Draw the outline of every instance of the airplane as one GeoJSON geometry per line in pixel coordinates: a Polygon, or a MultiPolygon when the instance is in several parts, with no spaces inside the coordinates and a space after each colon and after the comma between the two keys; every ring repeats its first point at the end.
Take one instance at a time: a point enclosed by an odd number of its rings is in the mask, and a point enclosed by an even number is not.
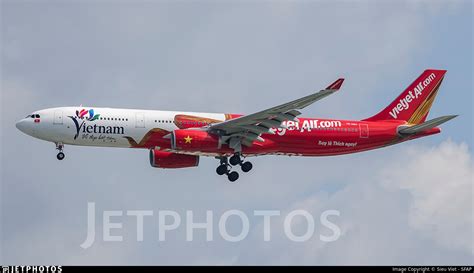
{"type": "Polygon", "coordinates": [[[194,167],[198,166],[200,156],[214,157],[220,161],[216,171],[218,175],[226,175],[231,183],[236,181],[240,174],[232,168],[239,166],[244,173],[249,172],[253,167],[252,162],[246,161],[247,157],[267,155],[310,156],[329,156],[355,153],[384,147],[435,134],[440,133],[439,125],[456,117],[456,115],[443,116],[426,121],[429,112],[445,74],[446,70],[427,69],[390,104],[374,116],[361,120],[348,120],[299,117],[302,109],[338,91],[342,86],[344,79],[340,78],[322,90],[304,97],[261,111],[247,115],[216,113],[205,113],[88,107],[60,107],[36,111],[16,123],[16,127],[25,134],[43,140],[55,143],[58,151],[57,159],[62,161],[65,157],[63,150],[65,145],[135,148],[149,149],[149,160],[152,167],[167,169],[194,167]]]}

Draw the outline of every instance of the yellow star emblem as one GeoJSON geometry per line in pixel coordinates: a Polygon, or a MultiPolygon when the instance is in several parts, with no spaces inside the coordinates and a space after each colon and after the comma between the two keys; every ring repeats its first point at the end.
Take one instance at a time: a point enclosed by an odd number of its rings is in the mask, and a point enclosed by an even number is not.
{"type": "Polygon", "coordinates": [[[188,134],[188,136],[184,138],[185,142],[185,144],[189,143],[190,144],[192,140],[192,139],[188,134]]]}

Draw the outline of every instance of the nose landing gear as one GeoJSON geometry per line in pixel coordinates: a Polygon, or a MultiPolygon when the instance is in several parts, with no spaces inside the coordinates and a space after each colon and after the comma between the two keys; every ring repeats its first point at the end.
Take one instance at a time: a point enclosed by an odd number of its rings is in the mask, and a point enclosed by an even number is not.
{"type": "Polygon", "coordinates": [[[235,171],[231,171],[232,167],[233,166],[240,165],[243,172],[249,172],[252,168],[253,167],[252,163],[247,161],[245,163],[242,159],[240,154],[236,152],[229,160],[226,156],[218,157],[216,158],[220,159],[220,165],[217,167],[216,172],[218,175],[222,175],[226,174],[227,175],[230,182],[234,182],[239,178],[239,174],[235,171]]]}
{"type": "Polygon", "coordinates": [[[63,152],[64,145],[61,143],[56,143],[56,149],[59,151],[57,155],[57,159],[59,160],[63,160],[65,158],[65,154],[63,152]]]}

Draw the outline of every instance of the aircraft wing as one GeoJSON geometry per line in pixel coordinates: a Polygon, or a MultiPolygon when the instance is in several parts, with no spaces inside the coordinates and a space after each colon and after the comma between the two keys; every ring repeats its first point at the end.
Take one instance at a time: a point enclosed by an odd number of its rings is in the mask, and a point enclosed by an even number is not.
{"type": "Polygon", "coordinates": [[[230,140],[229,144],[233,149],[240,143],[250,147],[253,141],[257,140],[263,143],[264,139],[259,136],[264,133],[275,133],[271,128],[284,128],[283,121],[292,120],[297,120],[297,116],[302,113],[298,111],[329,95],[339,90],[343,83],[344,79],[340,78],[326,88],[315,93],[290,102],[255,113],[219,123],[213,124],[208,128],[209,132],[218,134],[224,143],[230,140]]]}

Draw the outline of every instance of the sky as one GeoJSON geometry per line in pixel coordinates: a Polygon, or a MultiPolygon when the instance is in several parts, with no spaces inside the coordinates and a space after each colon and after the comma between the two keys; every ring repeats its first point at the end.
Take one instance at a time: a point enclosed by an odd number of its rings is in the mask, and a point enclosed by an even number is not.
{"type": "MultiPolygon", "coordinates": [[[[207,264],[266,265],[382,265],[405,264],[473,264],[473,112],[473,6],[471,1],[155,1],[5,1],[1,2],[1,218],[0,264],[197,265],[207,264]],[[341,91],[305,109],[302,116],[359,119],[371,116],[387,105],[426,68],[447,69],[447,73],[429,116],[460,114],[457,118],[443,125],[441,134],[370,152],[336,157],[305,158],[269,156],[253,158],[254,169],[232,184],[215,174],[216,159],[202,157],[199,168],[163,170],[150,167],[147,150],[77,147],[65,147],[66,159],[58,163],[54,144],[31,138],[14,128],[15,122],[36,110],[59,106],[87,105],[107,107],[234,113],[251,113],[301,97],[323,88],[339,77],[347,78],[341,91]],[[217,236],[209,243],[204,231],[196,231],[193,242],[187,242],[184,226],[168,234],[165,242],[157,240],[157,215],[146,219],[143,242],[136,241],[136,223],[132,217],[118,217],[124,228],[113,232],[124,236],[123,242],[96,241],[89,249],[80,247],[87,234],[87,208],[89,202],[95,203],[97,213],[110,210],[127,210],[175,211],[184,218],[187,210],[192,210],[197,220],[204,221],[208,209],[217,220],[226,210],[241,210],[251,217],[249,236],[240,242],[229,242],[217,236]],[[283,215],[295,210],[309,211],[316,219],[316,235],[304,242],[293,242],[284,235],[284,217],[272,218],[272,241],[263,241],[263,219],[253,216],[253,210],[280,210],[283,215]],[[341,236],[335,242],[322,242],[317,235],[329,233],[319,222],[319,215],[326,210],[337,210],[341,215],[331,220],[341,229],[341,236]]],[[[238,231],[242,225],[236,218],[228,223],[229,231],[238,231]]],[[[305,221],[295,221],[294,230],[305,230],[305,221]]],[[[101,235],[102,224],[98,223],[97,234],[101,235]]]]}

